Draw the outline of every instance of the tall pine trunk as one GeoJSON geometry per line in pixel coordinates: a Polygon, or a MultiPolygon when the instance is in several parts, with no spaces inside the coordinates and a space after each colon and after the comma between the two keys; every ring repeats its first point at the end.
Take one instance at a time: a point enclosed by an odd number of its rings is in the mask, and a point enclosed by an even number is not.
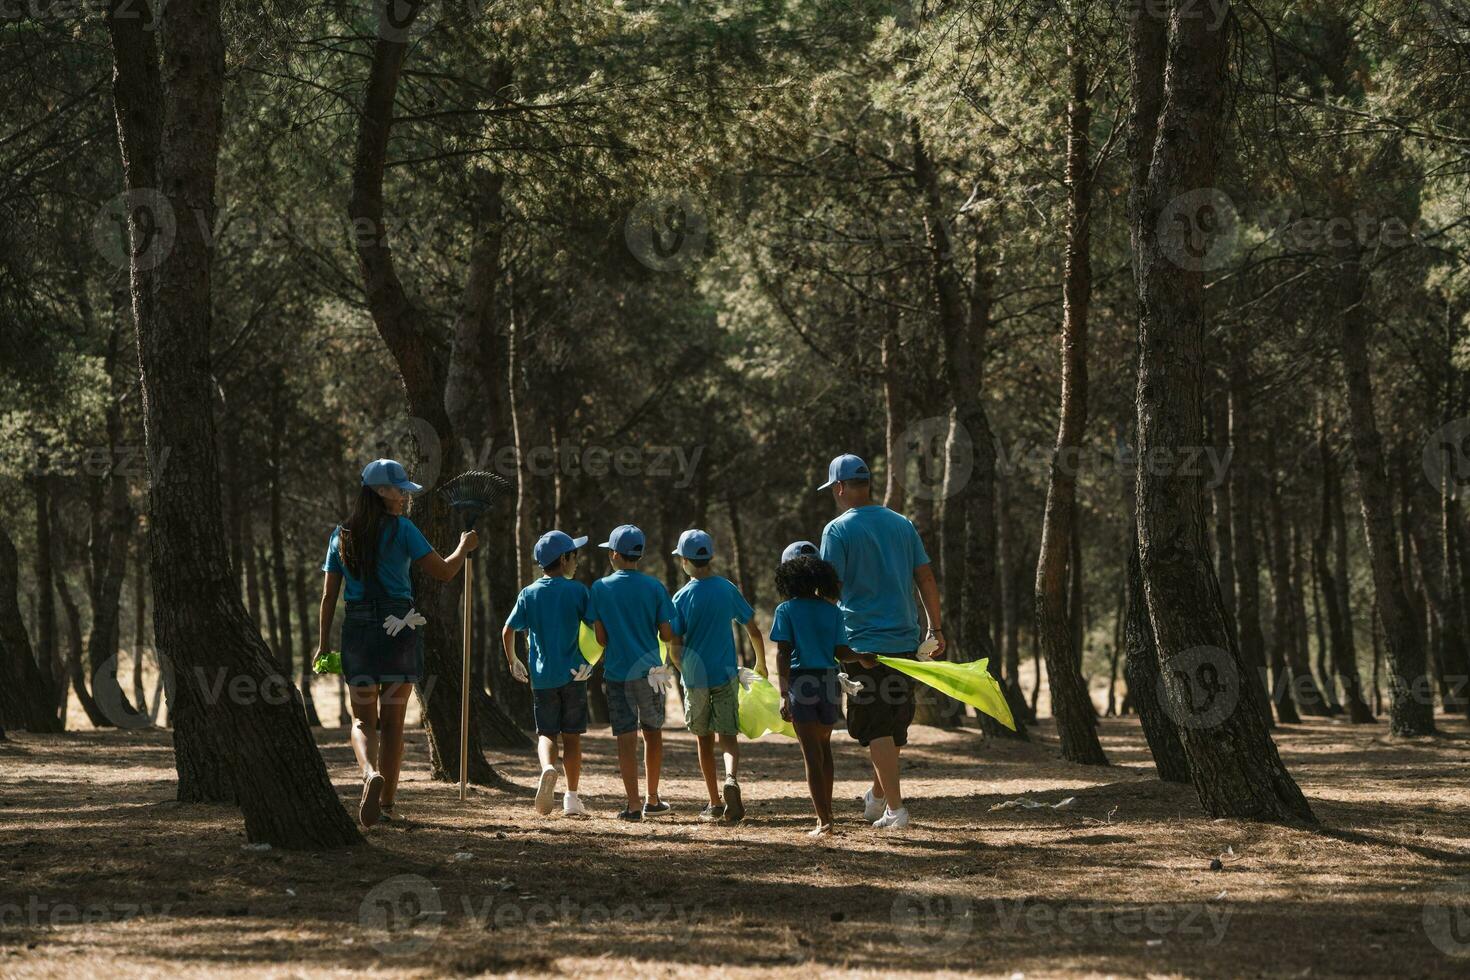
{"type": "Polygon", "coordinates": [[[1313,820],[1307,802],[1281,762],[1265,723],[1263,703],[1231,636],[1205,537],[1202,479],[1192,468],[1177,466],[1181,454],[1201,445],[1205,318],[1203,272],[1182,258],[1189,254],[1174,237],[1182,227],[1165,212],[1186,192],[1213,186],[1223,114],[1229,14],[1213,22],[1180,5],[1172,5],[1167,25],[1148,0],[1134,0],[1129,28],[1133,105],[1128,144],[1132,171],[1129,210],[1139,307],[1137,522],[1143,590],[1163,675],[1166,703],[1177,720],[1195,790],[1207,815],[1272,820],[1313,820]],[[1175,460],[1176,466],[1155,465],[1156,459],[1175,460]]]}
{"type": "MultiPolygon", "coordinates": [[[[224,51],[218,0],[171,3],[162,13],[156,44],[136,6],[113,0],[107,21],[115,59],[114,98],[126,188],[172,211],[174,240],[166,261],[150,264],[146,231],[135,211],[129,216],[132,246],[131,281],[147,446],[150,459],[167,458],[167,469],[150,473],[150,576],[154,589],[154,627],[161,659],[173,661],[191,727],[175,726],[175,744],[195,742],[179,752],[181,762],[200,762],[227,774],[222,781],[239,801],[248,840],[292,848],[333,847],[362,841],[338,798],[305,721],[298,693],[273,661],[241,604],[233,570],[225,557],[226,529],[222,518],[210,360],[212,230],[224,84],[224,51]],[[235,683],[255,696],[233,697],[235,683]]],[[[180,764],[180,791],[185,794],[185,766],[180,764]]]]}

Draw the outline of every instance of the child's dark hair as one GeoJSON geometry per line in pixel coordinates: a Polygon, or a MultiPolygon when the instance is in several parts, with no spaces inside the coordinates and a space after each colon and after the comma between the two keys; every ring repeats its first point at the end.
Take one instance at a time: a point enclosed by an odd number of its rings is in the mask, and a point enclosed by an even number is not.
{"type": "Polygon", "coordinates": [[[564,553],[548,565],[542,566],[543,572],[548,575],[558,573],[564,569],[569,558],[576,555],[578,549],[573,549],[564,553]]]}
{"type": "Polygon", "coordinates": [[[835,600],[840,597],[840,583],[834,566],[816,556],[803,555],[780,564],[776,569],[775,580],[777,591],[782,599],[807,598],[818,598],[835,600]]]}

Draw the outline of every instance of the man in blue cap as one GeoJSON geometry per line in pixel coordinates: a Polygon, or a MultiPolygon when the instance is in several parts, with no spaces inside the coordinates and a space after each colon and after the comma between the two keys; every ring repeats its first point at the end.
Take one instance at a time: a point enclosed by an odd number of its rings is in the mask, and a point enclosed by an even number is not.
{"type": "Polygon", "coordinates": [[[738,687],[754,683],[755,673],[739,665],[731,623],[744,626],[760,661],[764,661],[764,641],[753,619],[753,609],[733,583],[713,571],[714,544],[710,535],[700,528],[683,531],[674,551],[690,580],[673,595],[675,640],[670,646],[670,656],[682,674],[685,691],[686,727],[696,736],[700,766],[710,804],[700,813],[700,820],[738,823],[745,813],[738,778],[738,687]],[[722,799],[716,774],[714,752],[716,738],[723,754],[726,774],[722,799]]]}
{"type": "Polygon", "coordinates": [[[645,550],[645,534],[635,525],[620,525],[600,547],[609,550],[613,572],[591,585],[587,618],[593,625],[598,643],[604,646],[604,676],[612,730],[617,739],[620,771],[627,796],[627,806],[618,819],[630,821],[667,814],[672,808],[657,795],[663,757],[661,730],[664,721],[666,689],[673,683],[672,672],[662,664],[658,640],[671,641],[674,610],[667,591],[661,581],[637,570],[645,550]],[[649,787],[646,801],[640,797],[636,752],[639,730],[643,736],[645,772],[649,787]]]}
{"type": "Polygon", "coordinates": [[[521,682],[530,681],[533,695],[533,712],[542,771],[535,800],[535,809],[544,816],[552,811],[557,773],[557,739],[563,740],[568,789],[563,798],[564,814],[581,817],[587,813],[577,794],[581,764],[580,737],[587,729],[587,680],[593,669],[579,653],[579,631],[588,607],[588,588],[572,578],[577,564],[577,551],[589,540],[584,536],[575,539],[558,529],[543,534],[534,546],[533,556],[544,576],[522,590],[502,630],[503,647],[513,676],[521,682]],[[515,632],[527,631],[530,674],[515,654],[515,632]]]}
{"type": "Polygon", "coordinates": [[[940,656],[944,651],[939,592],[927,553],[913,524],[907,518],[871,500],[871,472],[862,458],[847,453],[831,460],[827,481],[819,489],[830,490],[841,514],[823,529],[820,556],[835,567],[843,588],[840,602],[852,651],[866,655],[848,671],[850,678],[863,684],[863,692],[849,697],[848,732],[869,750],[875,777],[864,798],[865,816],[875,827],[901,829],[908,825],[909,816],[903,800],[899,772],[899,754],[915,711],[912,679],[872,659],[875,654],[916,659],[921,646],[929,656],[940,656]],[[917,608],[914,597],[916,587],[927,613],[929,642],[920,643],[917,608]]]}

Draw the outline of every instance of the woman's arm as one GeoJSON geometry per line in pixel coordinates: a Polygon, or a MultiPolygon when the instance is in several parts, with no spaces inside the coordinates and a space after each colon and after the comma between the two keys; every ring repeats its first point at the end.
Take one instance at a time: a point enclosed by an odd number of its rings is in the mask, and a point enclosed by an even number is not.
{"type": "Polygon", "coordinates": [[[317,655],[323,654],[330,649],[330,637],[335,614],[335,609],[341,589],[342,574],[334,572],[327,572],[324,577],[323,589],[319,607],[319,630],[317,655]]]}
{"type": "Polygon", "coordinates": [[[441,557],[436,551],[432,551],[416,561],[415,565],[426,574],[439,581],[448,581],[454,578],[463,566],[468,554],[478,546],[478,537],[475,531],[467,531],[462,534],[458,545],[448,558],[441,557]]]}

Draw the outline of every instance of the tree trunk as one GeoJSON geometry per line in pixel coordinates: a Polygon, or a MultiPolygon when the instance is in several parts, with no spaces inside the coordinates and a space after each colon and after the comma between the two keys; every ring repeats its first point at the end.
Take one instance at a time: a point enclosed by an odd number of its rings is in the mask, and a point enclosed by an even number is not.
{"type": "MultiPolygon", "coordinates": [[[[1267,488],[1269,530],[1262,530],[1267,549],[1268,569],[1272,592],[1272,626],[1269,647],[1269,659],[1271,671],[1271,698],[1275,705],[1278,720],[1284,724],[1298,724],[1308,707],[1304,702],[1298,711],[1298,691],[1294,684],[1300,674],[1288,668],[1289,646],[1295,646],[1294,603],[1290,578],[1290,559],[1279,492],[1279,483],[1267,488]]],[[[1267,472],[1274,484],[1274,447],[1268,445],[1265,450],[1267,472]]],[[[1320,699],[1312,707],[1320,708],[1320,699]]],[[[1308,670],[1306,680],[1311,681],[1308,670]]]]}
{"type": "Polygon", "coordinates": [[[54,733],[64,730],[63,720],[58,718],[54,709],[54,696],[35,658],[18,603],[19,559],[13,541],[4,528],[0,528],[0,724],[12,729],[23,729],[38,733],[54,733]]]}
{"type": "Polygon", "coordinates": [[[316,639],[313,633],[313,618],[311,604],[312,595],[308,585],[306,566],[300,562],[295,562],[293,581],[296,604],[300,652],[299,686],[302,696],[304,710],[309,726],[319,729],[322,725],[315,703],[312,684],[313,676],[311,665],[316,639]]]}
{"type": "MultiPolygon", "coordinates": [[[[1230,370],[1230,408],[1229,413],[1231,458],[1230,479],[1231,534],[1237,590],[1234,620],[1241,656],[1261,697],[1258,703],[1268,706],[1272,700],[1268,680],[1264,638],[1262,633],[1259,592],[1259,561],[1254,530],[1255,512],[1255,459],[1251,428],[1250,378],[1247,357],[1242,343],[1232,346],[1230,370]]],[[[1268,729],[1275,723],[1268,707],[1263,717],[1268,729]]]]}
{"type": "Polygon", "coordinates": [[[143,676],[144,652],[147,640],[146,635],[146,541],[140,543],[134,564],[134,587],[133,591],[134,613],[132,644],[133,669],[132,674],[133,700],[139,712],[149,715],[151,721],[156,721],[158,705],[149,713],[143,676]]]}
{"type": "Polygon", "coordinates": [[[1165,693],[1160,671],[1160,661],[1149,618],[1137,545],[1136,531],[1129,531],[1130,545],[1126,573],[1126,606],[1124,632],[1126,651],[1124,674],[1131,706],[1136,710],[1159,777],[1163,782],[1190,783],[1188,758],[1177,727],[1165,703],[1165,693]]]}
{"type": "Polygon", "coordinates": [[[66,681],[63,673],[58,667],[60,660],[58,649],[55,608],[52,534],[51,523],[51,489],[49,476],[37,474],[32,481],[33,498],[35,509],[35,547],[33,562],[37,600],[37,660],[50,692],[65,691],[66,681]]]}
{"type": "MultiPolygon", "coordinates": [[[[1333,660],[1335,673],[1343,689],[1343,699],[1352,723],[1372,723],[1380,708],[1370,710],[1363,694],[1356,654],[1355,629],[1353,625],[1347,542],[1347,523],[1342,491],[1341,469],[1327,451],[1325,421],[1319,431],[1319,450],[1325,470],[1324,505],[1332,522],[1332,572],[1324,581],[1330,583],[1329,597],[1333,599],[1339,614],[1342,642],[1333,644],[1333,660]]],[[[1375,706],[1377,701],[1375,679],[1375,706]]]]}
{"type": "MultiPolygon", "coordinates": [[[[359,236],[355,244],[369,312],[403,379],[410,414],[430,426],[443,456],[434,489],[461,464],[461,454],[444,401],[449,367],[424,311],[411,300],[399,277],[385,222],[383,182],[397,90],[407,50],[406,42],[379,36],[373,43],[370,67],[360,112],[347,217],[358,227],[372,229],[375,234],[359,236]]],[[[450,583],[441,583],[414,572],[415,604],[428,620],[425,644],[426,676],[417,689],[428,731],[433,779],[450,781],[458,778],[459,762],[462,644],[460,635],[461,577],[450,583]]],[[[411,515],[430,542],[447,543],[453,533],[448,506],[436,492],[416,497],[411,515]]],[[[480,785],[504,786],[504,779],[485,761],[478,725],[466,735],[468,780],[480,785]]]]}
{"type": "Polygon", "coordinates": [[[281,628],[277,605],[279,591],[275,586],[275,574],[268,551],[263,547],[256,551],[260,589],[262,593],[262,603],[265,614],[269,644],[273,656],[279,661],[279,651],[281,647],[281,628]]]}
{"type": "Polygon", "coordinates": [[[85,655],[85,646],[81,612],[63,573],[56,576],[54,584],[66,620],[68,653],[67,662],[70,685],[90,723],[95,728],[113,727],[117,722],[109,718],[94,698],[87,684],[87,672],[84,665],[85,655]]]}
{"type": "Polygon", "coordinates": [[[254,542],[253,523],[250,511],[246,509],[243,514],[242,553],[243,551],[246,608],[258,634],[265,624],[262,617],[260,575],[261,571],[254,542]]]}
{"type": "MultiPolygon", "coordinates": [[[[947,632],[947,659],[959,661],[987,660],[991,676],[999,676],[989,620],[995,586],[995,486],[996,460],[995,441],[982,395],[985,345],[991,323],[994,275],[991,242],[993,231],[985,226],[978,230],[974,258],[974,273],[966,296],[953,254],[957,244],[952,239],[936,170],[929,156],[916,121],[911,128],[916,179],[923,203],[926,244],[943,345],[947,394],[957,422],[951,434],[962,443],[946,450],[950,459],[966,452],[973,461],[968,481],[945,483],[946,507],[963,507],[965,524],[963,615],[959,633],[947,632]]],[[[1016,717],[1014,733],[982,713],[979,724],[988,735],[1026,739],[1024,720],[1016,717]]]]}
{"type": "Polygon", "coordinates": [[[1190,775],[1203,809],[1209,816],[1275,820],[1313,820],[1309,805],[1281,762],[1265,723],[1265,708],[1231,635],[1205,538],[1201,479],[1191,467],[1160,466],[1202,444],[1202,383],[1205,324],[1203,275],[1176,241],[1159,237],[1179,232],[1178,222],[1162,218],[1184,191],[1215,186],[1216,138],[1221,129],[1229,33],[1179,5],[1172,6],[1168,25],[1145,0],[1134,0],[1130,28],[1133,109],[1128,140],[1132,174],[1129,209],[1139,306],[1137,521],[1143,589],[1167,698],[1188,758],[1190,775]]]}
{"type": "Polygon", "coordinates": [[[176,666],[184,723],[174,727],[182,797],[191,792],[189,767],[199,762],[227,775],[209,788],[232,787],[243,813],[247,840],[285,847],[333,847],[362,841],[338,798],[310,735],[295,688],[276,668],[240,602],[233,569],[218,559],[218,543],[225,541],[213,415],[213,382],[210,368],[211,246],[224,79],[224,48],[217,0],[169,4],[155,42],[147,14],[113,0],[107,21],[115,59],[113,94],[126,186],[134,194],[150,194],[177,219],[167,261],[150,265],[146,229],[135,211],[130,222],[132,246],[131,281],[148,456],[158,460],[167,448],[167,468],[151,474],[149,552],[158,651],[176,666]]]}
{"type": "Polygon", "coordinates": [[[1338,251],[1338,299],[1342,302],[1340,352],[1349,416],[1348,430],[1354,458],[1367,550],[1379,615],[1383,623],[1390,684],[1390,733],[1397,735],[1433,734],[1435,728],[1425,658],[1408,593],[1405,570],[1401,563],[1382,437],[1377,425],[1370,351],[1371,322],[1365,295],[1366,272],[1362,267],[1360,246],[1354,245],[1338,251]]]}
{"type": "Polygon", "coordinates": [[[293,649],[290,590],[291,582],[287,571],[286,546],[282,520],[282,448],[286,434],[287,418],[282,399],[283,378],[277,377],[271,387],[269,411],[270,417],[269,466],[269,517],[271,580],[274,590],[274,605],[276,612],[276,626],[272,628],[276,657],[285,676],[291,676],[295,662],[293,649]]]}
{"type": "MultiPolygon", "coordinates": [[[[1212,488],[1217,568],[1224,607],[1227,613],[1227,626],[1239,640],[1239,635],[1235,612],[1238,599],[1236,585],[1236,568],[1233,548],[1234,518],[1231,502],[1231,480],[1219,479],[1212,488]]],[[[1229,459],[1231,450],[1229,423],[1230,416],[1228,390],[1218,390],[1210,400],[1212,409],[1211,419],[1213,432],[1212,443],[1222,459],[1229,459]]]]}
{"type": "Polygon", "coordinates": [[[1068,116],[1067,184],[1069,189],[1067,241],[1064,270],[1061,337],[1061,405],[1055,453],[1051,463],[1035,580],[1035,625],[1047,667],[1048,682],[1063,758],[1081,764],[1104,765],[1108,764],[1095,728],[1095,713],[1081,671],[1075,637],[1081,614],[1080,563],[1075,560],[1076,486],[1087,419],[1087,337],[1091,284],[1090,255],[1090,175],[1088,75],[1085,65],[1069,47],[1072,69],[1068,116]],[[1073,572],[1072,588],[1068,588],[1069,564],[1073,572]]]}
{"type": "Polygon", "coordinates": [[[885,456],[886,484],[883,502],[887,508],[900,512],[904,510],[903,470],[906,459],[904,448],[899,444],[906,426],[901,397],[900,371],[897,354],[900,343],[898,332],[898,314],[896,308],[890,308],[887,317],[887,327],[880,343],[880,361],[885,414],[885,456]]]}

